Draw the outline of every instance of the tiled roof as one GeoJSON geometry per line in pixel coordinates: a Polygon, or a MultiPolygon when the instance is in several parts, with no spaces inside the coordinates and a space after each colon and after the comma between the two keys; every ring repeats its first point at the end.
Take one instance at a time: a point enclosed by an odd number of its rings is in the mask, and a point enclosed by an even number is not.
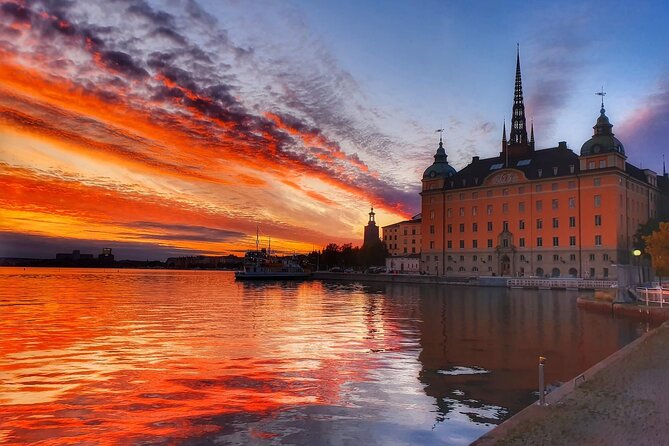
{"type": "MultiPolygon", "coordinates": [[[[579,160],[577,155],[565,146],[534,151],[529,157],[508,159],[508,167],[522,171],[527,178],[532,180],[572,175],[579,172],[579,160]],[[573,173],[570,166],[573,166],[573,173]]],[[[486,178],[507,166],[506,161],[502,156],[490,158],[480,159],[475,156],[471,163],[461,170],[455,175],[445,181],[445,189],[454,189],[481,186],[486,178]]]]}

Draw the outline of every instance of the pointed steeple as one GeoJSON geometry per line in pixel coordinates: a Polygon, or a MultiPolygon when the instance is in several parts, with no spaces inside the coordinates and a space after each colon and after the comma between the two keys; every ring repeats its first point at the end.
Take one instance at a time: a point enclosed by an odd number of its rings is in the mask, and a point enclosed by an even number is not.
{"type": "Polygon", "coordinates": [[[435,163],[447,163],[447,155],[445,150],[443,146],[443,138],[442,140],[443,129],[437,130],[440,134],[439,145],[435,155],[434,156],[435,163]]]}
{"type": "Polygon", "coordinates": [[[533,150],[534,149],[535,143],[534,133],[533,118],[531,121],[531,128],[530,145],[533,150]]]}
{"type": "Polygon", "coordinates": [[[502,146],[502,152],[503,154],[506,150],[507,146],[506,125],[505,120],[504,118],[503,125],[502,146]]]}
{"type": "Polygon", "coordinates": [[[522,87],[522,82],[519,53],[519,44],[517,50],[517,54],[515,82],[514,99],[512,120],[512,124],[509,141],[510,145],[528,145],[525,112],[522,87]]]}
{"type": "Polygon", "coordinates": [[[662,157],[663,159],[663,176],[665,176],[666,178],[667,174],[665,162],[665,157],[664,153],[662,157]]]}

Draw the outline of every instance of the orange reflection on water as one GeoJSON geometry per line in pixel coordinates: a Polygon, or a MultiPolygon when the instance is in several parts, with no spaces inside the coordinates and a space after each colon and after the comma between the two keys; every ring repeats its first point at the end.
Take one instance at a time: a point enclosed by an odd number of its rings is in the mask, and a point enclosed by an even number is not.
{"type": "MultiPolygon", "coordinates": [[[[5,317],[0,331],[3,341],[0,346],[0,399],[5,416],[0,428],[9,444],[37,443],[42,444],[125,444],[136,441],[195,437],[222,430],[227,416],[232,422],[238,417],[265,416],[281,408],[310,404],[338,404],[340,386],[349,381],[364,381],[366,370],[364,354],[371,344],[383,349],[383,340],[361,341],[368,323],[356,304],[336,317],[332,307],[337,303],[323,301],[322,284],[315,283],[289,287],[236,285],[229,273],[199,273],[195,272],[31,269],[28,273],[18,268],[0,270],[0,288],[5,317]],[[322,325],[322,319],[330,317],[332,324],[322,325]],[[361,353],[346,357],[357,348],[361,353]]],[[[273,434],[256,430],[249,433],[260,438],[270,438],[273,434]]],[[[351,299],[364,299],[361,293],[351,299]]]]}
{"type": "Polygon", "coordinates": [[[547,355],[546,382],[566,381],[637,337],[645,328],[634,322],[578,310],[573,293],[443,286],[334,284],[317,282],[293,283],[236,283],[231,273],[215,271],[112,270],[0,268],[0,405],[0,443],[5,444],[93,444],[98,445],[208,443],[343,444],[467,444],[534,400],[537,355],[547,355]]]}

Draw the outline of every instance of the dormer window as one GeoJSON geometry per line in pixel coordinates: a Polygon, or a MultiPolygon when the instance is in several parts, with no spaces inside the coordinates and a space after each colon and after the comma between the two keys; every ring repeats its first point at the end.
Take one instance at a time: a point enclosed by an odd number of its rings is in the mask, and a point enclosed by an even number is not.
{"type": "Polygon", "coordinates": [[[538,169],[537,171],[538,177],[542,177],[542,169],[538,169]]]}
{"type": "Polygon", "coordinates": [[[553,175],[557,175],[558,173],[558,167],[553,167],[553,175]]]}
{"type": "Polygon", "coordinates": [[[575,170],[575,166],[573,164],[569,166],[570,172],[571,173],[573,174],[575,170]]]}

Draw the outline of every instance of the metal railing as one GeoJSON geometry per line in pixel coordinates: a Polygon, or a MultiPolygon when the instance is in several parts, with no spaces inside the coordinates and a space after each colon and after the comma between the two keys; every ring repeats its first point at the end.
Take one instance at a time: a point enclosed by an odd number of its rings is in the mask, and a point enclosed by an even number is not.
{"type": "Polygon", "coordinates": [[[662,287],[656,286],[658,287],[637,287],[636,289],[637,295],[640,301],[645,302],[647,306],[651,303],[655,304],[659,304],[661,309],[665,304],[669,304],[669,287],[664,286],[662,287]]]}
{"type": "Polygon", "coordinates": [[[614,288],[618,286],[617,281],[609,280],[579,279],[581,278],[549,278],[545,279],[537,278],[510,278],[507,282],[507,287],[534,288],[546,288],[579,289],[603,289],[614,288]]]}

